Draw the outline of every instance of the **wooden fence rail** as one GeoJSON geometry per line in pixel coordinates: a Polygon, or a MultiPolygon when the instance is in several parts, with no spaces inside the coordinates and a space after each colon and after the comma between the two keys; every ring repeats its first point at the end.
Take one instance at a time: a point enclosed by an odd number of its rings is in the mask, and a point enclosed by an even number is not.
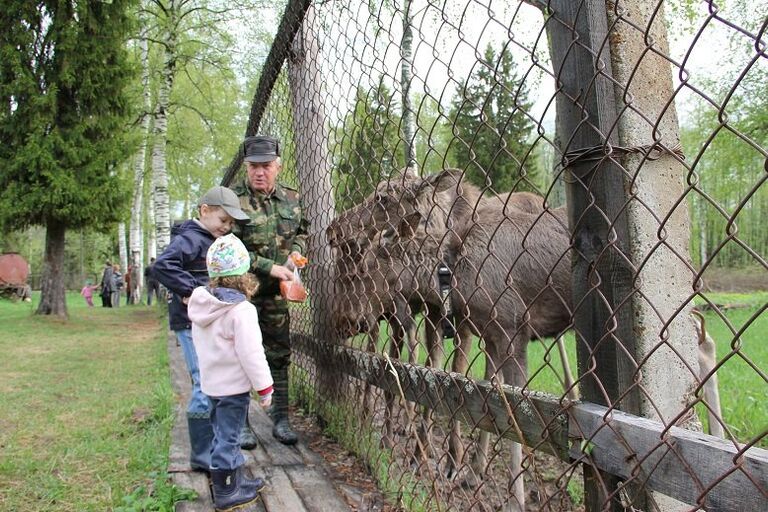
{"type": "Polygon", "coordinates": [[[395,360],[388,361],[381,355],[316,340],[301,334],[293,334],[293,347],[305,355],[334,361],[334,367],[355,378],[390,392],[402,389],[407,399],[432,410],[459,418],[468,424],[548,453],[566,461],[577,460],[628,482],[633,481],[693,506],[700,506],[709,511],[743,511],[768,510],[768,450],[752,447],[737,446],[732,442],[699,432],[690,431],[591,403],[574,402],[544,393],[526,391],[507,385],[498,386],[486,381],[471,380],[463,375],[395,360]]]}

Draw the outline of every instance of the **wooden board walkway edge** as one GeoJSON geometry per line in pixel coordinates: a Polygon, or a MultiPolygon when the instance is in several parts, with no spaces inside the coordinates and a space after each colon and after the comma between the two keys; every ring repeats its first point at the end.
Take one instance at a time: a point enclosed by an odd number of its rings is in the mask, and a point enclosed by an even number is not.
{"type": "Polygon", "coordinates": [[[470,380],[463,375],[392,360],[393,375],[385,358],[379,355],[294,334],[294,348],[313,358],[323,351],[329,351],[331,359],[336,362],[334,369],[390,392],[397,393],[400,385],[407,399],[431,409],[458,416],[468,424],[525,444],[556,456],[565,461],[579,460],[624,479],[633,479],[649,488],[692,505],[702,504],[709,510],[768,510],[768,451],[757,447],[739,448],[732,442],[702,433],[674,427],[668,428],[659,422],[584,402],[572,402],[549,394],[524,390],[504,385],[501,394],[490,382],[470,380]],[[589,454],[581,452],[582,444],[589,454]]]}

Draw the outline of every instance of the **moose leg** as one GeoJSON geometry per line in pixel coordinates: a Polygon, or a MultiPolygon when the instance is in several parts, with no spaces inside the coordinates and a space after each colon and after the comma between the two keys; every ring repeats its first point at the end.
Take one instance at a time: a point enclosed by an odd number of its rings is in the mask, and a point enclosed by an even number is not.
{"type": "MultiPolygon", "coordinates": [[[[386,406],[385,417],[384,434],[382,440],[382,445],[388,448],[393,448],[395,445],[395,433],[394,429],[396,393],[400,394],[396,385],[394,389],[385,389],[384,393],[386,406]]],[[[388,354],[391,359],[399,359],[402,348],[403,340],[403,332],[402,328],[398,322],[390,320],[390,338],[388,346],[388,354]]]]}
{"type": "MultiPolygon", "coordinates": [[[[461,438],[461,432],[459,420],[452,416],[450,421],[451,429],[449,436],[449,454],[447,464],[446,473],[447,479],[455,478],[464,456],[464,445],[461,438]]],[[[460,323],[457,329],[455,341],[456,347],[453,352],[453,359],[452,370],[457,373],[462,374],[466,374],[468,363],[467,355],[469,352],[472,340],[472,333],[469,326],[465,323],[460,323]]]]}
{"type": "MultiPolygon", "coordinates": [[[[373,417],[373,415],[375,404],[375,387],[366,381],[362,387],[363,395],[363,406],[362,417],[364,422],[373,417]]],[[[369,330],[366,335],[367,341],[367,351],[374,353],[378,350],[376,346],[379,335],[379,329],[378,322],[374,322],[373,326],[369,330]]]]}
{"type": "MultiPolygon", "coordinates": [[[[404,337],[408,348],[408,363],[415,365],[419,363],[419,341],[417,331],[417,326],[411,315],[409,310],[408,316],[399,320],[401,328],[401,333],[404,337]]],[[[404,396],[403,398],[407,416],[406,421],[406,431],[410,437],[411,431],[415,426],[417,412],[416,409],[416,402],[408,401],[404,396]]],[[[414,437],[417,434],[413,432],[414,437]]]]}
{"type": "MultiPolygon", "coordinates": [[[[527,381],[527,346],[530,335],[527,333],[516,336],[512,345],[512,359],[504,365],[505,377],[511,385],[523,388],[527,381]]],[[[510,452],[510,473],[513,479],[512,484],[512,497],[505,511],[515,512],[525,510],[524,471],[522,465],[523,457],[522,444],[513,442],[510,452]]],[[[517,422],[513,426],[517,430],[517,422]]],[[[518,430],[517,434],[522,434],[518,430]]]]}
{"type": "MultiPolygon", "coordinates": [[[[428,310],[427,312],[425,326],[425,341],[427,345],[427,359],[426,366],[432,368],[441,368],[444,356],[442,342],[442,333],[438,328],[439,317],[435,318],[428,310]]],[[[431,436],[433,425],[432,411],[428,408],[424,406],[421,421],[417,430],[420,451],[423,458],[428,458],[431,454],[431,436]]]]}
{"type": "MultiPolygon", "coordinates": [[[[490,442],[491,433],[485,430],[480,430],[479,436],[475,448],[471,464],[472,469],[467,478],[467,485],[473,488],[477,487],[482,481],[482,475],[486,469],[488,456],[487,455],[490,442]]],[[[496,369],[491,357],[487,357],[484,378],[490,382],[496,374],[496,369]]]]}

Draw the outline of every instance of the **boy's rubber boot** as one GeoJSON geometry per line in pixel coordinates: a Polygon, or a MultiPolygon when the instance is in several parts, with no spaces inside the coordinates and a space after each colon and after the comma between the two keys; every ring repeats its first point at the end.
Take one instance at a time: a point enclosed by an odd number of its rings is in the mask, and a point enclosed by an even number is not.
{"type": "Polygon", "coordinates": [[[210,469],[213,434],[213,429],[209,416],[197,416],[188,414],[187,418],[188,422],[190,445],[190,462],[191,468],[195,471],[201,471],[208,472],[210,469]]]}
{"type": "Polygon", "coordinates": [[[240,482],[238,472],[239,474],[240,468],[233,470],[211,470],[211,477],[213,490],[214,504],[216,512],[224,512],[236,509],[241,506],[255,501],[259,496],[258,492],[255,488],[243,486],[240,482]]]}
{"type": "Polygon", "coordinates": [[[296,444],[298,440],[298,436],[291,428],[288,417],[289,410],[288,405],[288,373],[287,368],[275,369],[272,373],[274,382],[273,387],[272,406],[270,414],[273,422],[273,437],[283,444],[288,445],[292,445],[296,444]]]}
{"type": "Polygon", "coordinates": [[[241,449],[250,450],[256,448],[258,441],[251,428],[249,422],[249,418],[246,413],[246,420],[241,430],[239,440],[241,449]]]}
{"type": "Polygon", "coordinates": [[[247,477],[244,470],[242,466],[237,469],[237,477],[239,481],[241,487],[255,490],[259,492],[267,485],[264,479],[257,477],[253,479],[247,477]]]}

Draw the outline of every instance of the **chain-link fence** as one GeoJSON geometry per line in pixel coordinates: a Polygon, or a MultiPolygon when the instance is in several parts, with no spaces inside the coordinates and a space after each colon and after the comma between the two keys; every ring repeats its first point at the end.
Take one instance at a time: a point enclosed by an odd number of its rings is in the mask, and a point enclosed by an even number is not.
{"type": "MultiPolygon", "coordinates": [[[[322,416],[329,431],[365,459],[394,504],[408,510],[768,510],[766,299],[768,139],[766,3],[731,2],[731,12],[711,2],[620,1],[438,2],[407,0],[381,3],[298,0],[288,4],[255,96],[247,134],[268,133],[282,138],[285,181],[300,188],[311,227],[308,276],[310,301],[291,310],[295,360],[291,385],[300,404],[322,416]],[[737,296],[718,293],[707,283],[738,274],[759,291],[737,296]]],[[[244,178],[239,154],[224,177],[225,185],[244,178]]]]}

